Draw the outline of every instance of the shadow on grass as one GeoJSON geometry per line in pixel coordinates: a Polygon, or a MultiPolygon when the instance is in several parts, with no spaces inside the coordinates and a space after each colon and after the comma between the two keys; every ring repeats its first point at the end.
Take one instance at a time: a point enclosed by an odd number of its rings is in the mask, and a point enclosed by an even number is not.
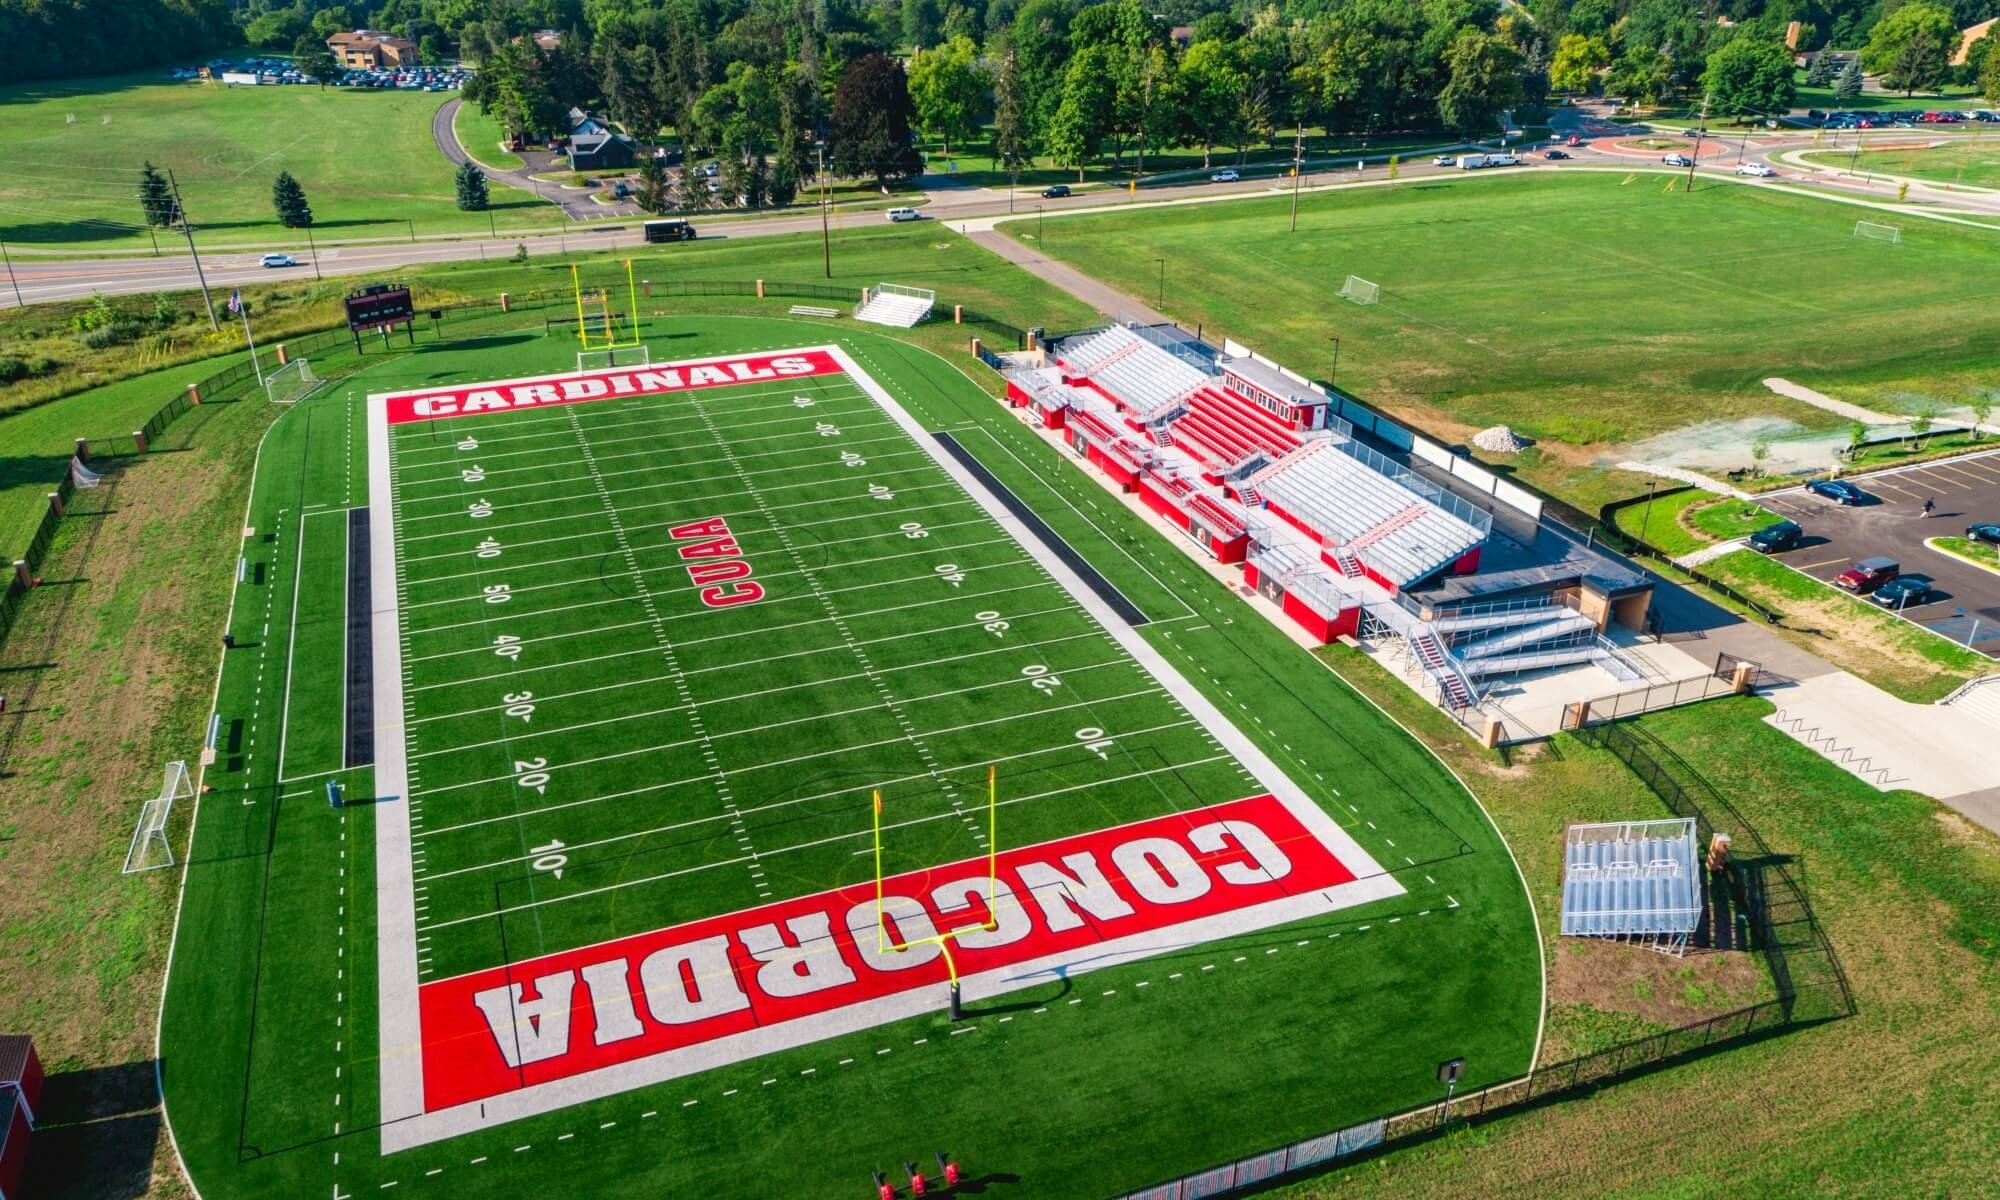
{"type": "Polygon", "coordinates": [[[37,1114],[38,1121],[23,1180],[23,1193],[44,1198],[83,1197],[116,1200],[146,1195],[151,1190],[154,1156],[162,1125],[153,1059],[49,1074],[37,1114]]]}

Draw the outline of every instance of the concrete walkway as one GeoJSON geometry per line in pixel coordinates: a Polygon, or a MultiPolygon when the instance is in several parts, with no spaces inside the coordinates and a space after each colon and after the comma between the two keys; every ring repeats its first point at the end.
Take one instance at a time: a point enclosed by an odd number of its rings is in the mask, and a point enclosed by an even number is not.
{"type": "Polygon", "coordinates": [[[1995,730],[1976,717],[1948,706],[1917,704],[1901,701],[1851,675],[1839,672],[1804,680],[1773,699],[1779,710],[1766,720],[1881,790],[1906,789],[1922,792],[1958,809],[1999,834],[2000,822],[1990,808],[1962,808],[1955,800],[1993,790],[2000,763],[1989,746],[1995,730]]]}
{"type": "Polygon", "coordinates": [[[1748,493],[1712,476],[1685,468],[1627,460],[1616,464],[1618,469],[1657,476],[1688,484],[1742,501],[1750,502],[1754,499],[1748,493]]]}

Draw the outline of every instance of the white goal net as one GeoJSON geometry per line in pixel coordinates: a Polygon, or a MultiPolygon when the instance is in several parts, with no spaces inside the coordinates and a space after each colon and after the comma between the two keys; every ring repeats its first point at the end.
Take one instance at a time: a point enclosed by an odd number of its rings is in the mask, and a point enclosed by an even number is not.
{"type": "Polygon", "coordinates": [[[619,367],[650,366],[650,350],[646,344],[626,347],[578,351],[576,373],[619,367]]]}
{"type": "Polygon", "coordinates": [[[79,458],[72,457],[70,464],[70,473],[74,486],[78,488],[95,488],[101,481],[101,475],[88,469],[79,458]]]}
{"type": "Polygon", "coordinates": [[[1348,275],[1337,297],[1364,305],[1377,303],[1379,296],[1379,286],[1375,283],[1353,275],[1348,275]]]}
{"type": "Polygon", "coordinates": [[[269,373],[264,379],[268,398],[273,403],[295,403],[315,389],[322,381],[313,373],[309,360],[304,358],[296,358],[269,373]]]}
{"type": "Polygon", "coordinates": [[[180,798],[193,796],[194,792],[186,761],[180,760],[166,764],[162,786],[157,797],[144,803],[122,870],[127,874],[172,866],[175,862],[166,832],[173,802],[180,798]]]}
{"type": "Polygon", "coordinates": [[[1863,220],[1856,222],[1853,233],[1854,238],[1884,241],[1894,244],[1900,244],[1901,226],[1871,222],[1863,220]]]}

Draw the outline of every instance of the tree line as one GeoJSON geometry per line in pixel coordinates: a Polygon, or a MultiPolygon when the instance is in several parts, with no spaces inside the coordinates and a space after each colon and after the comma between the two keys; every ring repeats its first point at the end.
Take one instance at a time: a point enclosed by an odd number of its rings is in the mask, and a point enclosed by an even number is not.
{"type": "Polygon", "coordinates": [[[227,0],[0,0],[0,82],[22,82],[121,72],[196,55],[240,42],[242,34],[227,0]]]}

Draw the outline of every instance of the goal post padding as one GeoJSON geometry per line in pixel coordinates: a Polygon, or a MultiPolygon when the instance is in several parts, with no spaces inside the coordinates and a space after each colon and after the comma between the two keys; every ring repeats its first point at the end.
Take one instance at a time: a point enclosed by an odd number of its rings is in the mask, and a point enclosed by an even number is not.
{"type": "Polygon", "coordinates": [[[1348,275],[1337,297],[1359,304],[1375,304],[1379,299],[1379,285],[1355,275],[1348,275]]]}
{"type": "Polygon", "coordinates": [[[1895,244],[1900,244],[1901,226],[1860,220],[1856,222],[1853,232],[1854,238],[1885,241],[1895,244]]]}

